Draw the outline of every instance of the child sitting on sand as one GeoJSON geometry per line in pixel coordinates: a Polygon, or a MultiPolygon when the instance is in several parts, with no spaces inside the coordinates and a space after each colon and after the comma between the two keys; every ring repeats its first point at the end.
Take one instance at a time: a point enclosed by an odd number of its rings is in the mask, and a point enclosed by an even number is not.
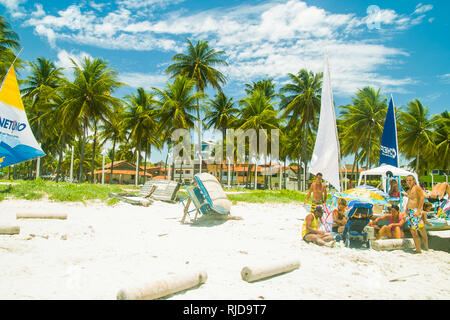
{"type": "Polygon", "coordinates": [[[345,199],[341,198],[338,201],[338,208],[334,210],[333,211],[333,224],[332,231],[336,233],[341,233],[344,229],[347,219],[345,216],[345,212],[347,208],[347,203],[345,199]]]}

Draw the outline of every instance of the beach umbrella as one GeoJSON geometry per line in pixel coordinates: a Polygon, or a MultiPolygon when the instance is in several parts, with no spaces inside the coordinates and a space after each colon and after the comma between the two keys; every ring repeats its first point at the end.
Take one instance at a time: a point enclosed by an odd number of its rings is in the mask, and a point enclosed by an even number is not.
{"type": "Polygon", "coordinates": [[[378,194],[387,200],[390,196],[385,192],[377,188],[371,186],[365,185],[361,185],[354,188],[369,190],[374,192],[378,194]]]}
{"type": "Polygon", "coordinates": [[[348,201],[356,200],[365,203],[370,203],[374,205],[381,205],[390,206],[390,203],[386,200],[387,199],[375,191],[363,188],[353,188],[339,193],[335,193],[334,196],[338,198],[343,198],[348,201]]]}

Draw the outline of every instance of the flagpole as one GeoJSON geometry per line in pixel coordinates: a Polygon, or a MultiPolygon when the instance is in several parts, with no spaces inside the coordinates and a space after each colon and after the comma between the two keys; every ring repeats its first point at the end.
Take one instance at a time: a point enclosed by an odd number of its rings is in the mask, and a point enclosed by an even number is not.
{"type": "MultiPolygon", "coordinates": [[[[395,104],[393,99],[393,95],[391,93],[391,98],[393,106],[394,119],[395,135],[397,150],[397,151],[399,150],[398,139],[397,129],[396,118],[395,104]]],[[[397,155],[397,166],[399,169],[399,157],[400,157],[398,153],[397,155]]]]}

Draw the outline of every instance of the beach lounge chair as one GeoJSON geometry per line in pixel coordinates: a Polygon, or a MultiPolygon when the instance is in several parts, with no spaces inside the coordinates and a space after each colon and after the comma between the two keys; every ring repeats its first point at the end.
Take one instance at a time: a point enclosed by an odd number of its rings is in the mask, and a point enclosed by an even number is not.
{"type": "Polygon", "coordinates": [[[147,206],[152,203],[152,200],[159,200],[169,202],[175,202],[180,185],[177,181],[161,180],[150,180],[145,183],[139,192],[137,196],[133,194],[125,193],[109,193],[109,196],[113,198],[119,199],[130,204],[147,206]]]}
{"type": "Polygon", "coordinates": [[[350,209],[348,215],[348,219],[343,232],[343,236],[345,243],[347,247],[354,247],[359,248],[364,245],[368,248],[370,248],[370,243],[367,237],[367,234],[364,230],[368,224],[373,213],[373,204],[365,203],[357,201],[353,201],[349,203],[350,209]]]}
{"type": "Polygon", "coordinates": [[[228,216],[230,213],[231,204],[217,179],[213,176],[207,173],[196,174],[194,178],[195,186],[186,187],[188,196],[181,201],[184,206],[184,213],[181,222],[184,223],[188,214],[195,211],[194,223],[195,222],[199,213],[206,216],[214,216],[218,217],[228,216]],[[195,207],[193,210],[189,210],[190,204],[193,203],[195,207]],[[188,202],[184,203],[185,199],[188,202]]]}

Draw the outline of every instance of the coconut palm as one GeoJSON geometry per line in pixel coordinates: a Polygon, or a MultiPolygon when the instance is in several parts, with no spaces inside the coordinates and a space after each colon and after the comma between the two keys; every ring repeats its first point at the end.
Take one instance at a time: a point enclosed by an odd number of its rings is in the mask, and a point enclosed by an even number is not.
{"type": "Polygon", "coordinates": [[[342,137],[343,141],[348,140],[353,141],[354,147],[351,152],[362,149],[361,160],[366,159],[367,167],[370,168],[372,163],[375,163],[379,154],[378,150],[387,110],[387,98],[380,93],[380,89],[376,90],[370,87],[365,87],[357,92],[356,97],[353,98],[353,104],[341,107],[340,124],[342,131],[342,137]]]}
{"type": "Polygon", "coordinates": [[[399,127],[398,138],[400,149],[408,159],[414,158],[413,164],[416,172],[423,171],[424,166],[421,166],[424,159],[433,155],[436,149],[436,144],[434,143],[435,131],[435,126],[438,125],[438,117],[429,118],[428,107],[422,105],[421,100],[416,99],[409,102],[406,107],[406,111],[400,111],[399,116],[399,127]]]}
{"type": "MultiPolygon", "coordinates": [[[[154,133],[158,125],[157,118],[158,117],[157,102],[154,98],[154,94],[147,93],[143,88],[138,88],[136,94],[127,95],[125,99],[127,102],[127,108],[123,116],[123,123],[126,129],[130,131],[130,136],[129,136],[136,146],[136,151],[139,155],[144,141],[146,142],[145,150],[148,150],[147,145],[150,141],[156,143],[156,139],[152,139],[154,133]]],[[[139,169],[140,159],[139,157],[138,162],[138,171],[139,169]]]]}
{"type": "MultiPolygon", "coordinates": [[[[160,126],[157,135],[162,135],[165,142],[168,143],[172,134],[175,129],[184,129],[191,130],[194,126],[195,117],[193,114],[198,106],[198,101],[204,97],[202,91],[194,92],[195,81],[191,79],[186,75],[178,76],[173,83],[167,83],[167,87],[162,90],[155,88],[153,88],[158,98],[157,104],[160,106],[160,126]]],[[[173,160],[175,162],[175,156],[173,160]]]]}
{"type": "MultiPolygon", "coordinates": [[[[302,138],[302,148],[301,157],[306,166],[307,160],[308,138],[307,134],[316,130],[318,123],[318,116],[320,112],[321,94],[321,90],[323,73],[314,73],[303,68],[297,75],[288,74],[291,82],[280,88],[282,117],[287,119],[287,130],[294,129],[302,138]]],[[[298,182],[300,188],[300,178],[298,182]]]]}
{"type": "MultiPolygon", "coordinates": [[[[239,128],[243,130],[253,129],[256,130],[257,138],[257,146],[259,146],[260,132],[263,128],[268,131],[261,131],[266,133],[265,139],[270,139],[270,129],[278,129],[279,127],[278,111],[275,110],[274,105],[261,89],[256,89],[251,95],[240,100],[241,111],[239,113],[239,128]]],[[[249,165],[249,173],[250,171],[250,163],[249,165]]]]}
{"type": "Polygon", "coordinates": [[[22,61],[16,58],[16,55],[13,50],[17,50],[20,46],[18,34],[12,30],[10,30],[10,25],[3,16],[0,16],[0,79],[1,81],[11,66],[14,60],[16,59],[15,66],[22,67],[22,61]]]}
{"type": "Polygon", "coordinates": [[[435,161],[434,161],[436,168],[444,170],[448,170],[450,167],[450,114],[447,110],[438,115],[434,116],[433,122],[435,123],[435,143],[437,148],[436,152],[438,156],[434,157],[435,161]]]}
{"type": "Polygon", "coordinates": [[[222,136],[222,148],[221,167],[221,171],[220,180],[222,183],[223,171],[223,152],[225,152],[226,130],[232,127],[232,123],[236,120],[236,116],[239,111],[234,105],[233,98],[229,98],[221,91],[216,95],[214,100],[210,99],[208,102],[209,108],[205,116],[204,121],[206,121],[206,128],[213,128],[217,130],[221,130],[222,136]]]}
{"type": "Polygon", "coordinates": [[[126,137],[126,132],[125,127],[123,124],[123,119],[124,109],[123,105],[118,105],[113,107],[113,111],[108,118],[107,117],[99,129],[101,133],[100,138],[103,144],[108,140],[112,140],[112,148],[111,153],[109,156],[111,160],[111,166],[109,183],[112,183],[113,170],[115,158],[116,144],[124,141],[126,137]]]}
{"type": "MultiPolygon", "coordinates": [[[[108,63],[100,59],[93,59],[86,57],[79,66],[73,59],[74,69],[74,82],[65,81],[64,89],[64,95],[66,99],[63,104],[64,126],[72,127],[81,121],[83,132],[80,136],[81,147],[80,154],[81,157],[80,162],[79,181],[83,182],[83,172],[85,152],[84,148],[90,126],[98,121],[102,121],[110,117],[112,108],[116,106],[120,105],[121,101],[117,98],[111,96],[112,92],[123,84],[118,81],[118,75],[116,70],[108,67],[108,63]]],[[[95,158],[95,145],[93,151],[94,156],[91,158],[95,158]]]]}
{"type": "MultiPolygon", "coordinates": [[[[225,51],[217,51],[213,48],[210,47],[208,41],[204,40],[199,40],[195,45],[187,38],[188,49],[187,47],[187,54],[182,53],[174,55],[172,59],[175,62],[167,68],[166,72],[170,74],[173,79],[181,75],[185,75],[190,79],[194,80],[197,92],[204,92],[206,88],[210,85],[214,88],[220,90],[222,85],[226,83],[226,78],[224,74],[215,67],[228,66],[227,62],[224,59],[225,51]]],[[[200,103],[198,98],[197,100],[197,119],[199,123],[198,141],[201,146],[201,132],[200,103]]],[[[201,170],[201,163],[200,165],[200,172],[201,170]]]]}
{"type": "Polygon", "coordinates": [[[28,62],[31,69],[31,74],[24,80],[21,82],[26,86],[22,89],[23,97],[31,100],[31,113],[35,115],[35,117],[29,120],[37,123],[35,134],[38,141],[41,141],[43,124],[41,120],[41,116],[48,111],[47,108],[53,109],[52,101],[56,99],[59,100],[59,93],[57,90],[62,84],[62,68],[57,68],[51,60],[39,57],[36,62],[28,62]]]}

